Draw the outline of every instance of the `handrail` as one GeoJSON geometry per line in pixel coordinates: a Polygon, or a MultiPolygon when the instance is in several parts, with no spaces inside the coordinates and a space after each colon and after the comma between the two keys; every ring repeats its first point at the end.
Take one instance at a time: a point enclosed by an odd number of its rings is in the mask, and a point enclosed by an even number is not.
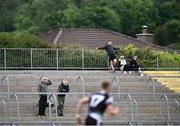
{"type": "Polygon", "coordinates": [[[4,120],[6,120],[7,112],[7,106],[6,102],[2,97],[1,95],[1,100],[3,104],[4,110],[4,120]]]}
{"type": "MultiPolygon", "coordinates": [[[[1,80],[1,87],[3,85],[5,80],[7,81],[7,86],[8,90],[7,93],[8,91],[8,95],[10,91],[9,78],[6,76],[4,76],[1,80]]],[[[10,100],[10,96],[9,94],[8,96],[9,101],[10,100]]]]}
{"type": "Polygon", "coordinates": [[[14,122],[12,122],[12,126],[16,126],[14,122]]]}
{"type": "MultiPolygon", "coordinates": [[[[55,101],[54,105],[55,103],[55,111],[56,117],[56,121],[58,121],[58,116],[57,109],[58,105],[57,98],[53,93],[51,96],[50,94],[48,98],[49,100],[52,96],[53,97],[55,101]]],[[[52,120],[52,109],[51,104],[52,106],[51,102],[48,102],[49,110],[49,118],[51,122],[52,120]]]]}
{"type": "Polygon", "coordinates": [[[50,126],[56,126],[55,123],[51,121],[50,124],[50,126]]]}
{"type": "Polygon", "coordinates": [[[160,116],[162,113],[162,99],[165,98],[166,102],[167,115],[168,119],[167,123],[168,125],[170,121],[170,117],[169,104],[169,100],[166,94],[165,94],[161,96],[160,99],[160,116]]]}
{"type": "Polygon", "coordinates": [[[153,78],[151,77],[153,76],[149,76],[148,81],[147,79],[147,84],[149,84],[150,80],[153,84],[155,82],[153,78]]]}
{"type": "Polygon", "coordinates": [[[112,81],[111,82],[113,87],[114,84],[115,79],[119,85],[119,83],[120,81],[118,77],[117,76],[113,77],[112,81]]]}
{"type": "Polygon", "coordinates": [[[77,77],[76,82],[77,84],[79,80],[81,80],[83,85],[83,96],[85,96],[85,86],[84,82],[85,84],[84,80],[83,75],[81,75],[77,77]]]}
{"type": "Polygon", "coordinates": [[[177,103],[177,109],[179,113],[180,111],[180,103],[176,98],[175,100],[176,105],[177,103]]]}
{"type": "MultiPolygon", "coordinates": [[[[45,92],[47,93],[43,92],[42,93],[40,92],[16,92],[15,94],[19,95],[23,95],[24,94],[29,95],[33,94],[34,95],[46,94],[49,95],[47,94],[51,95],[52,93],[52,92],[45,92]]],[[[132,95],[153,95],[153,93],[109,93],[112,94],[118,94],[123,95],[127,94],[132,95]]],[[[178,93],[156,93],[156,95],[161,95],[161,96],[165,94],[165,95],[172,96],[177,95],[175,96],[180,96],[180,94],[178,93]]],[[[0,95],[6,95],[10,94],[10,95],[14,94],[14,92],[6,93],[8,92],[0,92],[0,95]]],[[[80,93],[78,92],[70,92],[67,94],[77,94],[82,95],[81,91],[80,93]]],[[[53,92],[54,95],[55,93],[55,95],[62,94],[66,94],[64,93],[53,92]]],[[[86,92],[84,93],[87,95],[88,95],[92,93],[86,92]]]]}
{"type": "Polygon", "coordinates": [[[147,84],[148,86],[150,81],[151,82],[153,83],[153,90],[154,98],[154,102],[156,99],[156,87],[154,79],[153,80],[152,76],[149,76],[148,81],[147,79],[147,84]]]}
{"type": "MultiPolygon", "coordinates": [[[[120,89],[120,81],[118,77],[117,76],[113,77],[113,79],[111,80],[112,88],[114,86],[114,82],[117,81],[117,85],[118,91],[119,94],[121,90],[120,89]]],[[[118,95],[119,101],[120,99],[120,95],[118,95]]]]}
{"type": "Polygon", "coordinates": [[[12,110],[12,99],[14,96],[16,100],[16,104],[17,116],[18,121],[20,121],[21,120],[19,106],[19,99],[17,95],[15,94],[11,94],[10,99],[11,106],[10,110],[12,110]]]}
{"type": "Polygon", "coordinates": [[[134,97],[133,100],[134,104],[135,102],[136,108],[136,114],[137,118],[136,116],[136,122],[138,122],[138,117],[139,109],[138,111],[139,106],[138,103],[134,97]]]}
{"type": "Polygon", "coordinates": [[[130,124],[136,123],[135,122],[134,116],[134,112],[133,108],[134,110],[133,102],[133,98],[128,94],[127,94],[123,97],[125,98],[129,98],[130,103],[131,115],[131,119],[130,124]]]}

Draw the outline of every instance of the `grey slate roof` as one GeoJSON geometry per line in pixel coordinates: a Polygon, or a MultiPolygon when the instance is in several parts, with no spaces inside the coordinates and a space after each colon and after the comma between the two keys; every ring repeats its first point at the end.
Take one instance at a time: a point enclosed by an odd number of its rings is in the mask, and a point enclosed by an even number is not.
{"type": "Polygon", "coordinates": [[[38,36],[43,40],[45,40],[50,42],[53,44],[54,41],[57,45],[61,43],[69,45],[79,45],[83,48],[95,48],[100,47],[104,45],[109,41],[107,40],[112,40],[114,46],[115,45],[119,45],[126,46],[130,44],[132,44],[140,48],[150,47],[158,49],[166,49],[166,48],[150,43],[142,41],[140,41],[135,38],[124,35],[120,33],[105,29],[86,28],[62,28],[58,29],[52,30],[51,31],[44,33],[38,36]]]}

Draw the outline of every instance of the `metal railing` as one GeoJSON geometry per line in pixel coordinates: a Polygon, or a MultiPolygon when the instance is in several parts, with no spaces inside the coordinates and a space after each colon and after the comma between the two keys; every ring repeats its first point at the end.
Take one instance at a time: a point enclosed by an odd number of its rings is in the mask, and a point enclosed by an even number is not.
{"type": "Polygon", "coordinates": [[[150,86],[148,85],[153,86],[153,90],[154,98],[154,102],[156,99],[156,87],[154,79],[150,76],[149,77],[147,81],[147,85],[150,86]]]}
{"type": "MultiPolygon", "coordinates": [[[[5,76],[1,79],[1,83],[0,87],[2,87],[4,84],[4,86],[7,85],[7,90],[8,94],[10,91],[9,78],[7,76],[5,76]],[[6,80],[6,84],[5,82],[6,80]]],[[[8,99],[10,100],[10,95],[8,95],[8,99]]]]}
{"type": "Polygon", "coordinates": [[[131,125],[137,124],[138,120],[137,121],[138,117],[138,105],[137,101],[133,98],[132,97],[131,95],[127,94],[122,98],[128,98],[130,103],[131,116],[131,120],[129,122],[130,126],[131,125]],[[136,119],[135,121],[135,116],[134,112],[135,114],[134,109],[134,102],[136,106],[136,119]]]}
{"type": "MultiPolygon", "coordinates": [[[[0,51],[0,69],[6,70],[9,69],[24,69],[28,70],[49,69],[59,70],[64,69],[79,69],[83,70],[88,69],[104,69],[108,70],[108,60],[106,52],[101,50],[85,49],[57,49],[51,48],[47,49],[43,48],[39,49],[34,48],[32,49],[22,48],[18,49],[14,48],[10,49],[10,48],[5,49],[1,48],[0,51]]],[[[162,56],[161,52],[156,51],[144,50],[131,52],[127,52],[123,50],[118,50],[120,51],[116,51],[116,55],[117,59],[123,54],[126,58],[128,62],[133,55],[137,55],[139,58],[139,62],[141,66],[142,69],[179,69],[180,67],[180,63],[177,61],[167,60],[169,59],[168,58],[164,59],[163,54],[162,56]]],[[[174,57],[174,60],[178,58],[180,54],[169,52],[168,55],[174,57]]]]}
{"type": "Polygon", "coordinates": [[[56,121],[58,121],[58,115],[57,110],[58,104],[57,97],[53,94],[51,95],[50,94],[48,98],[49,100],[48,104],[49,108],[49,119],[52,123],[52,103],[50,99],[51,99],[51,97],[54,99],[55,111],[56,121]]]}
{"type": "Polygon", "coordinates": [[[19,106],[20,104],[19,103],[19,99],[17,95],[15,94],[11,94],[10,97],[10,108],[11,112],[10,110],[10,115],[11,117],[12,109],[13,109],[12,102],[12,98],[14,97],[16,101],[16,107],[17,117],[17,121],[20,121],[21,119],[19,106]]]}
{"type": "MultiPolygon", "coordinates": [[[[134,93],[128,94],[122,93],[118,94],[120,93],[113,93],[111,94],[115,94],[123,96],[124,99],[128,99],[129,103],[128,106],[123,105],[125,106],[123,107],[127,107],[130,108],[130,113],[131,119],[129,120],[129,124],[132,125],[137,125],[138,123],[138,116],[139,112],[138,110],[139,106],[138,103],[135,98],[132,98],[132,96],[139,95],[154,95],[151,93],[134,93]]],[[[28,95],[26,96],[33,95],[37,95],[44,94],[44,93],[32,92],[19,92],[15,93],[11,92],[10,91],[10,96],[14,97],[18,97],[16,98],[19,105],[19,97],[21,97],[21,95],[28,95]]],[[[155,95],[162,95],[160,99],[161,101],[164,97],[166,101],[166,105],[168,112],[168,117],[167,124],[170,124],[170,117],[169,106],[168,97],[166,96],[171,95],[180,95],[178,94],[166,94],[158,93],[155,95]]],[[[58,122],[56,123],[61,124],[61,121],[60,121],[56,119],[57,120],[52,120],[51,118],[52,113],[51,113],[48,115],[50,120],[49,119],[50,124],[52,122],[58,122]]],[[[17,118],[19,119],[17,120],[13,120],[14,124],[19,122],[21,119],[22,121],[23,115],[17,114],[17,118]]],[[[46,94],[49,96],[52,95],[54,97],[55,97],[59,94],[65,94],[63,93],[55,93],[47,92],[49,93],[45,93],[46,94]]],[[[70,95],[84,95],[81,93],[67,93],[70,95]]],[[[8,95],[9,93],[3,92],[1,93],[0,94],[1,95],[8,95]]],[[[20,107],[21,106],[17,105],[19,107],[15,108],[18,109],[17,113],[20,111],[20,107]]],[[[85,93],[85,95],[89,95],[89,93],[85,93]]],[[[9,123],[12,123],[12,120],[10,120],[9,123]]],[[[57,118],[56,116],[55,114],[55,118],[57,118]]],[[[7,121],[4,122],[8,123],[7,121]]],[[[161,105],[160,107],[162,107],[161,105]]],[[[35,120],[34,122],[36,122],[35,120]]],[[[53,125],[52,123],[51,125],[53,125]]],[[[162,111],[162,108],[161,109],[162,111]]]]}
{"type": "MultiPolygon", "coordinates": [[[[121,91],[120,86],[120,81],[118,77],[116,76],[112,78],[114,79],[111,80],[112,89],[115,85],[115,88],[117,85],[118,93],[122,92],[121,91]]],[[[120,99],[120,94],[118,97],[119,101],[120,99]]]]}
{"type": "Polygon", "coordinates": [[[165,98],[166,105],[167,115],[167,124],[169,125],[171,121],[170,115],[169,104],[169,100],[166,94],[163,94],[160,98],[160,115],[162,115],[162,99],[165,98]]]}
{"type": "Polygon", "coordinates": [[[83,96],[85,96],[85,84],[84,79],[82,75],[78,76],[76,80],[76,84],[80,83],[79,82],[79,80],[82,84],[83,92],[83,96]]]}
{"type": "Polygon", "coordinates": [[[55,123],[51,121],[50,124],[50,126],[56,126],[55,123]]]}
{"type": "Polygon", "coordinates": [[[0,96],[2,104],[3,104],[4,113],[2,113],[2,114],[4,118],[4,122],[6,120],[7,112],[7,106],[6,101],[2,98],[4,97],[0,96]]]}
{"type": "MultiPolygon", "coordinates": [[[[17,116],[16,114],[17,120],[13,120],[13,122],[19,121],[18,122],[22,120],[22,116],[20,114],[20,105],[19,96],[24,95],[35,95],[46,94],[48,97],[49,100],[52,96],[55,101],[55,111],[56,109],[55,113],[56,121],[59,122],[58,120],[57,109],[57,103],[58,105],[56,95],[63,94],[65,93],[46,93],[30,92],[32,93],[28,92],[24,92],[12,93],[14,92],[10,93],[7,93],[3,92],[5,93],[0,93],[0,95],[5,95],[10,94],[11,97],[10,98],[11,105],[10,109],[11,111],[13,107],[12,106],[12,98],[14,97],[16,100],[16,108],[17,116]]],[[[137,124],[138,109],[138,105],[137,101],[133,98],[132,97],[130,94],[122,94],[116,93],[114,94],[121,95],[126,95],[122,98],[126,99],[127,98],[129,99],[131,114],[130,112],[131,116],[131,121],[130,119],[129,124],[137,124]],[[136,111],[134,113],[134,107],[136,111]],[[134,105],[135,102],[135,107],[134,105]]],[[[49,114],[48,115],[49,121],[51,124],[55,124],[53,122],[54,120],[52,118],[52,109],[50,101],[48,106],[49,110],[49,114]]],[[[72,95],[76,94],[80,94],[80,95],[83,93],[69,93],[67,94],[72,94],[72,95]]],[[[84,95],[89,95],[89,93],[85,93],[84,95]]],[[[13,111],[9,112],[12,113],[12,112],[13,111]]],[[[11,118],[11,115],[10,116],[11,118]]]]}
{"type": "Polygon", "coordinates": [[[176,98],[175,100],[175,104],[176,102],[178,112],[180,112],[180,103],[176,98]]]}

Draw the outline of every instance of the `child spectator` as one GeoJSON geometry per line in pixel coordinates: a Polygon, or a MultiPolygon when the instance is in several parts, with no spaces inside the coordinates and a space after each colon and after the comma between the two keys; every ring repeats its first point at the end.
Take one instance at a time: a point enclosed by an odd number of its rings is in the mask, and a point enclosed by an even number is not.
{"type": "Polygon", "coordinates": [[[124,56],[121,56],[119,59],[119,64],[120,70],[124,72],[126,75],[129,71],[129,65],[128,65],[124,56]]]}

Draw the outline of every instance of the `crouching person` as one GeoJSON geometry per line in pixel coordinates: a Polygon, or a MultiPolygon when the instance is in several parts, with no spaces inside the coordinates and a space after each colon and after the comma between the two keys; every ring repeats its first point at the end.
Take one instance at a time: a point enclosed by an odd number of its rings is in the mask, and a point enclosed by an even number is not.
{"type": "Polygon", "coordinates": [[[121,56],[119,59],[119,66],[120,70],[124,72],[126,75],[128,73],[130,68],[129,69],[129,65],[128,65],[124,56],[121,56]]]}
{"type": "Polygon", "coordinates": [[[47,93],[46,95],[48,88],[49,87],[47,86],[52,85],[51,81],[47,78],[43,76],[40,81],[40,83],[38,87],[38,92],[42,93],[46,93],[44,94],[40,94],[39,97],[39,111],[38,115],[41,116],[46,116],[45,112],[47,105],[48,107],[47,102],[47,93]]]}
{"type": "MultiPolygon", "coordinates": [[[[65,99],[65,94],[59,94],[58,96],[57,94],[58,106],[57,108],[58,116],[63,116],[63,112],[65,99]]],[[[57,90],[58,93],[65,93],[69,92],[69,85],[67,80],[65,79],[63,79],[63,80],[59,86],[57,90]]]]}
{"type": "Polygon", "coordinates": [[[143,76],[142,71],[141,71],[139,63],[138,64],[137,56],[133,56],[131,60],[130,61],[130,70],[133,71],[139,72],[140,75],[143,76]]]}

